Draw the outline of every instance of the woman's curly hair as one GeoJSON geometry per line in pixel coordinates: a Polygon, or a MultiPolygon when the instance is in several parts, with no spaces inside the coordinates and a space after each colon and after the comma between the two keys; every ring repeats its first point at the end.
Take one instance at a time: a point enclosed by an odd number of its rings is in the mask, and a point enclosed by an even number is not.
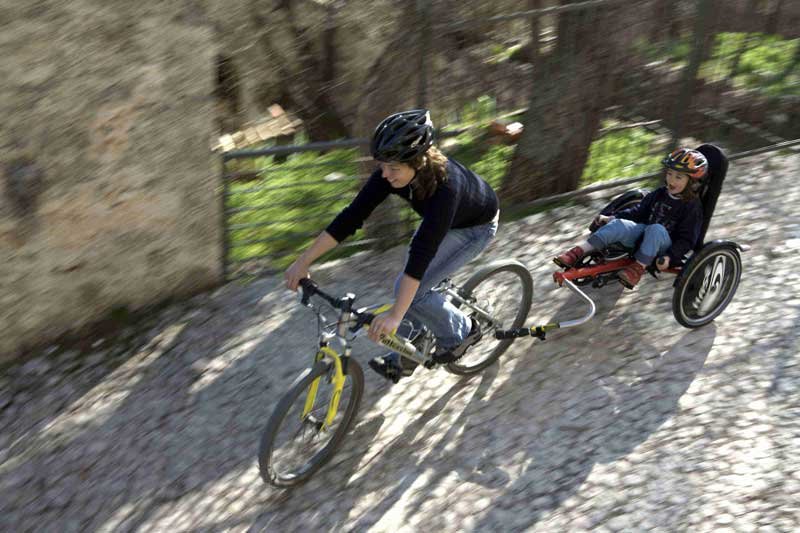
{"type": "Polygon", "coordinates": [[[446,168],[447,158],[436,146],[431,146],[425,153],[419,155],[407,163],[415,170],[416,174],[414,180],[410,183],[415,196],[421,199],[429,198],[435,191],[439,185],[445,183],[447,179],[447,173],[446,168]]]}

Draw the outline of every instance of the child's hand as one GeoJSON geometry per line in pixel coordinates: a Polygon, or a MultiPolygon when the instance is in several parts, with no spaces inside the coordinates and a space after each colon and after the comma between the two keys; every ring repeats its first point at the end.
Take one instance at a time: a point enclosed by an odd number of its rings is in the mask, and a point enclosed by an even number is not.
{"type": "Polygon", "coordinates": [[[615,218],[614,216],[607,216],[600,214],[599,214],[595,217],[594,221],[597,226],[602,226],[606,224],[615,218]]]}
{"type": "Polygon", "coordinates": [[[669,268],[670,262],[670,258],[667,256],[662,256],[662,257],[658,259],[656,265],[659,271],[663,271],[669,268]]]}

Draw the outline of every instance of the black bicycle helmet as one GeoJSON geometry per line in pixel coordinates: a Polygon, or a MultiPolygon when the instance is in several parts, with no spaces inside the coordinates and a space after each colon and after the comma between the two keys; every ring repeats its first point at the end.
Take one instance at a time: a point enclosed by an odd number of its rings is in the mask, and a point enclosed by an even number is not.
{"type": "Polygon", "coordinates": [[[371,152],[374,159],[381,161],[394,161],[403,162],[411,160],[417,156],[426,152],[433,143],[434,137],[433,125],[428,109],[417,109],[392,114],[383,120],[376,128],[371,143],[371,152]]]}

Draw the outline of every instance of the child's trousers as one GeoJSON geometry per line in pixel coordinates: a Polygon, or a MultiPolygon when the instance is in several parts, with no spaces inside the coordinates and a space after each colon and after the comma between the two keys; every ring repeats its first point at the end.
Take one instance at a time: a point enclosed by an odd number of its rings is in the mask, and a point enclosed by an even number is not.
{"type": "Polygon", "coordinates": [[[637,261],[645,265],[651,264],[655,258],[665,254],[672,247],[671,239],[666,229],[660,224],[652,224],[648,225],[622,219],[615,219],[599,229],[589,237],[588,242],[594,247],[601,250],[616,242],[628,248],[634,248],[641,237],[641,243],[633,256],[637,261]]]}

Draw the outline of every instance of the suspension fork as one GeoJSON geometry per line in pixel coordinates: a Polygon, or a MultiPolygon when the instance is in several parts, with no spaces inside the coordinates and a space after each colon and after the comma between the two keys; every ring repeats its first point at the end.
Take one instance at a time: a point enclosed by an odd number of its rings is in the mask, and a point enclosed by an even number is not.
{"type": "MultiPolygon", "coordinates": [[[[332,360],[334,365],[333,374],[331,378],[333,385],[333,393],[330,400],[324,423],[321,429],[327,429],[332,423],[337,413],[342,391],[343,391],[345,380],[342,358],[337,352],[328,346],[322,345],[315,358],[315,363],[323,360],[327,356],[332,360]]],[[[312,383],[309,388],[301,418],[304,420],[314,408],[320,380],[324,376],[319,376],[312,383]]],[[[350,351],[349,347],[345,349],[344,360],[349,359],[350,351]]]]}

